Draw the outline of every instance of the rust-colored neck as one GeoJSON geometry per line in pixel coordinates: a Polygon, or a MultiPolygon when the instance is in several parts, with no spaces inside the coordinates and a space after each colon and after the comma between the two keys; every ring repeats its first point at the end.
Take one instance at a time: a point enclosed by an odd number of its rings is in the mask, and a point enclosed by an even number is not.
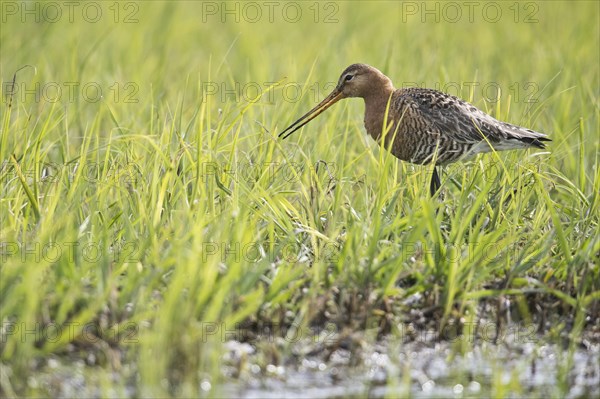
{"type": "Polygon", "coordinates": [[[365,117],[364,122],[367,133],[373,137],[377,142],[382,134],[383,122],[389,100],[395,89],[394,88],[391,81],[386,77],[386,80],[380,81],[381,85],[374,86],[369,92],[364,94],[365,108],[365,117]]]}

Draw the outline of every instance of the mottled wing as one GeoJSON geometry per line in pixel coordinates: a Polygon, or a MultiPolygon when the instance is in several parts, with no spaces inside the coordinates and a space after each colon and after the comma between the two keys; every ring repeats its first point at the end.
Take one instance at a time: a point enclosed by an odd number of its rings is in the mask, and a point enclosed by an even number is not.
{"type": "Polygon", "coordinates": [[[450,162],[462,155],[469,155],[490,150],[488,142],[497,150],[504,150],[528,147],[532,145],[543,148],[543,141],[548,140],[544,134],[507,123],[499,121],[468,103],[456,97],[431,89],[409,88],[400,90],[393,104],[399,114],[409,114],[414,124],[418,125],[426,137],[421,137],[431,145],[433,139],[440,148],[440,157],[445,149],[448,153],[441,162],[450,162]]]}

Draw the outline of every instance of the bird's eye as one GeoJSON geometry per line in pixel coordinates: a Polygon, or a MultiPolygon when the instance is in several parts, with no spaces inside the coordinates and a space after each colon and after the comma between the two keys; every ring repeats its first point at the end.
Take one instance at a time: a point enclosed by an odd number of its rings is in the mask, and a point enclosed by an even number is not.
{"type": "Polygon", "coordinates": [[[345,77],[345,81],[349,81],[353,79],[354,76],[352,75],[346,75],[345,77]]]}

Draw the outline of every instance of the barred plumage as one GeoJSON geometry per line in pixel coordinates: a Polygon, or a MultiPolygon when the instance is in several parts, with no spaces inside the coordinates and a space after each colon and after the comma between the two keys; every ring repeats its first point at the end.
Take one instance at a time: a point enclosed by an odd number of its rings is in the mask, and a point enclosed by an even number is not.
{"type": "MultiPolygon", "coordinates": [[[[431,89],[413,88],[395,89],[390,79],[377,69],[365,64],[353,64],[344,70],[334,91],[314,108],[279,134],[285,138],[309,122],[340,99],[351,97],[362,97],[365,102],[365,117],[364,122],[366,130],[378,143],[383,144],[400,160],[421,164],[428,164],[434,162],[438,166],[462,160],[480,153],[496,151],[534,147],[545,149],[544,141],[551,141],[545,134],[497,120],[474,106],[457,97],[431,89]]],[[[435,168],[431,183],[431,195],[435,193],[439,187],[439,177],[435,168]]]]}

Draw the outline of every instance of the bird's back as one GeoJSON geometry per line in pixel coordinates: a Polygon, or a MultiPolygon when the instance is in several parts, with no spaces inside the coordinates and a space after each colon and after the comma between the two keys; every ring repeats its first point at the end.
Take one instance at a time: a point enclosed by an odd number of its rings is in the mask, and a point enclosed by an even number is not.
{"type": "Polygon", "coordinates": [[[436,90],[417,88],[403,88],[395,91],[392,96],[389,113],[389,117],[391,128],[386,135],[387,145],[395,156],[403,160],[421,164],[431,163],[435,158],[437,164],[447,164],[483,152],[490,152],[492,147],[497,151],[532,147],[545,148],[543,141],[550,141],[545,134],[504,122],[499,121],[465,101],[453,96],[436,90]],[[388,145],[393,138],[393,145],[388,145]]]}

